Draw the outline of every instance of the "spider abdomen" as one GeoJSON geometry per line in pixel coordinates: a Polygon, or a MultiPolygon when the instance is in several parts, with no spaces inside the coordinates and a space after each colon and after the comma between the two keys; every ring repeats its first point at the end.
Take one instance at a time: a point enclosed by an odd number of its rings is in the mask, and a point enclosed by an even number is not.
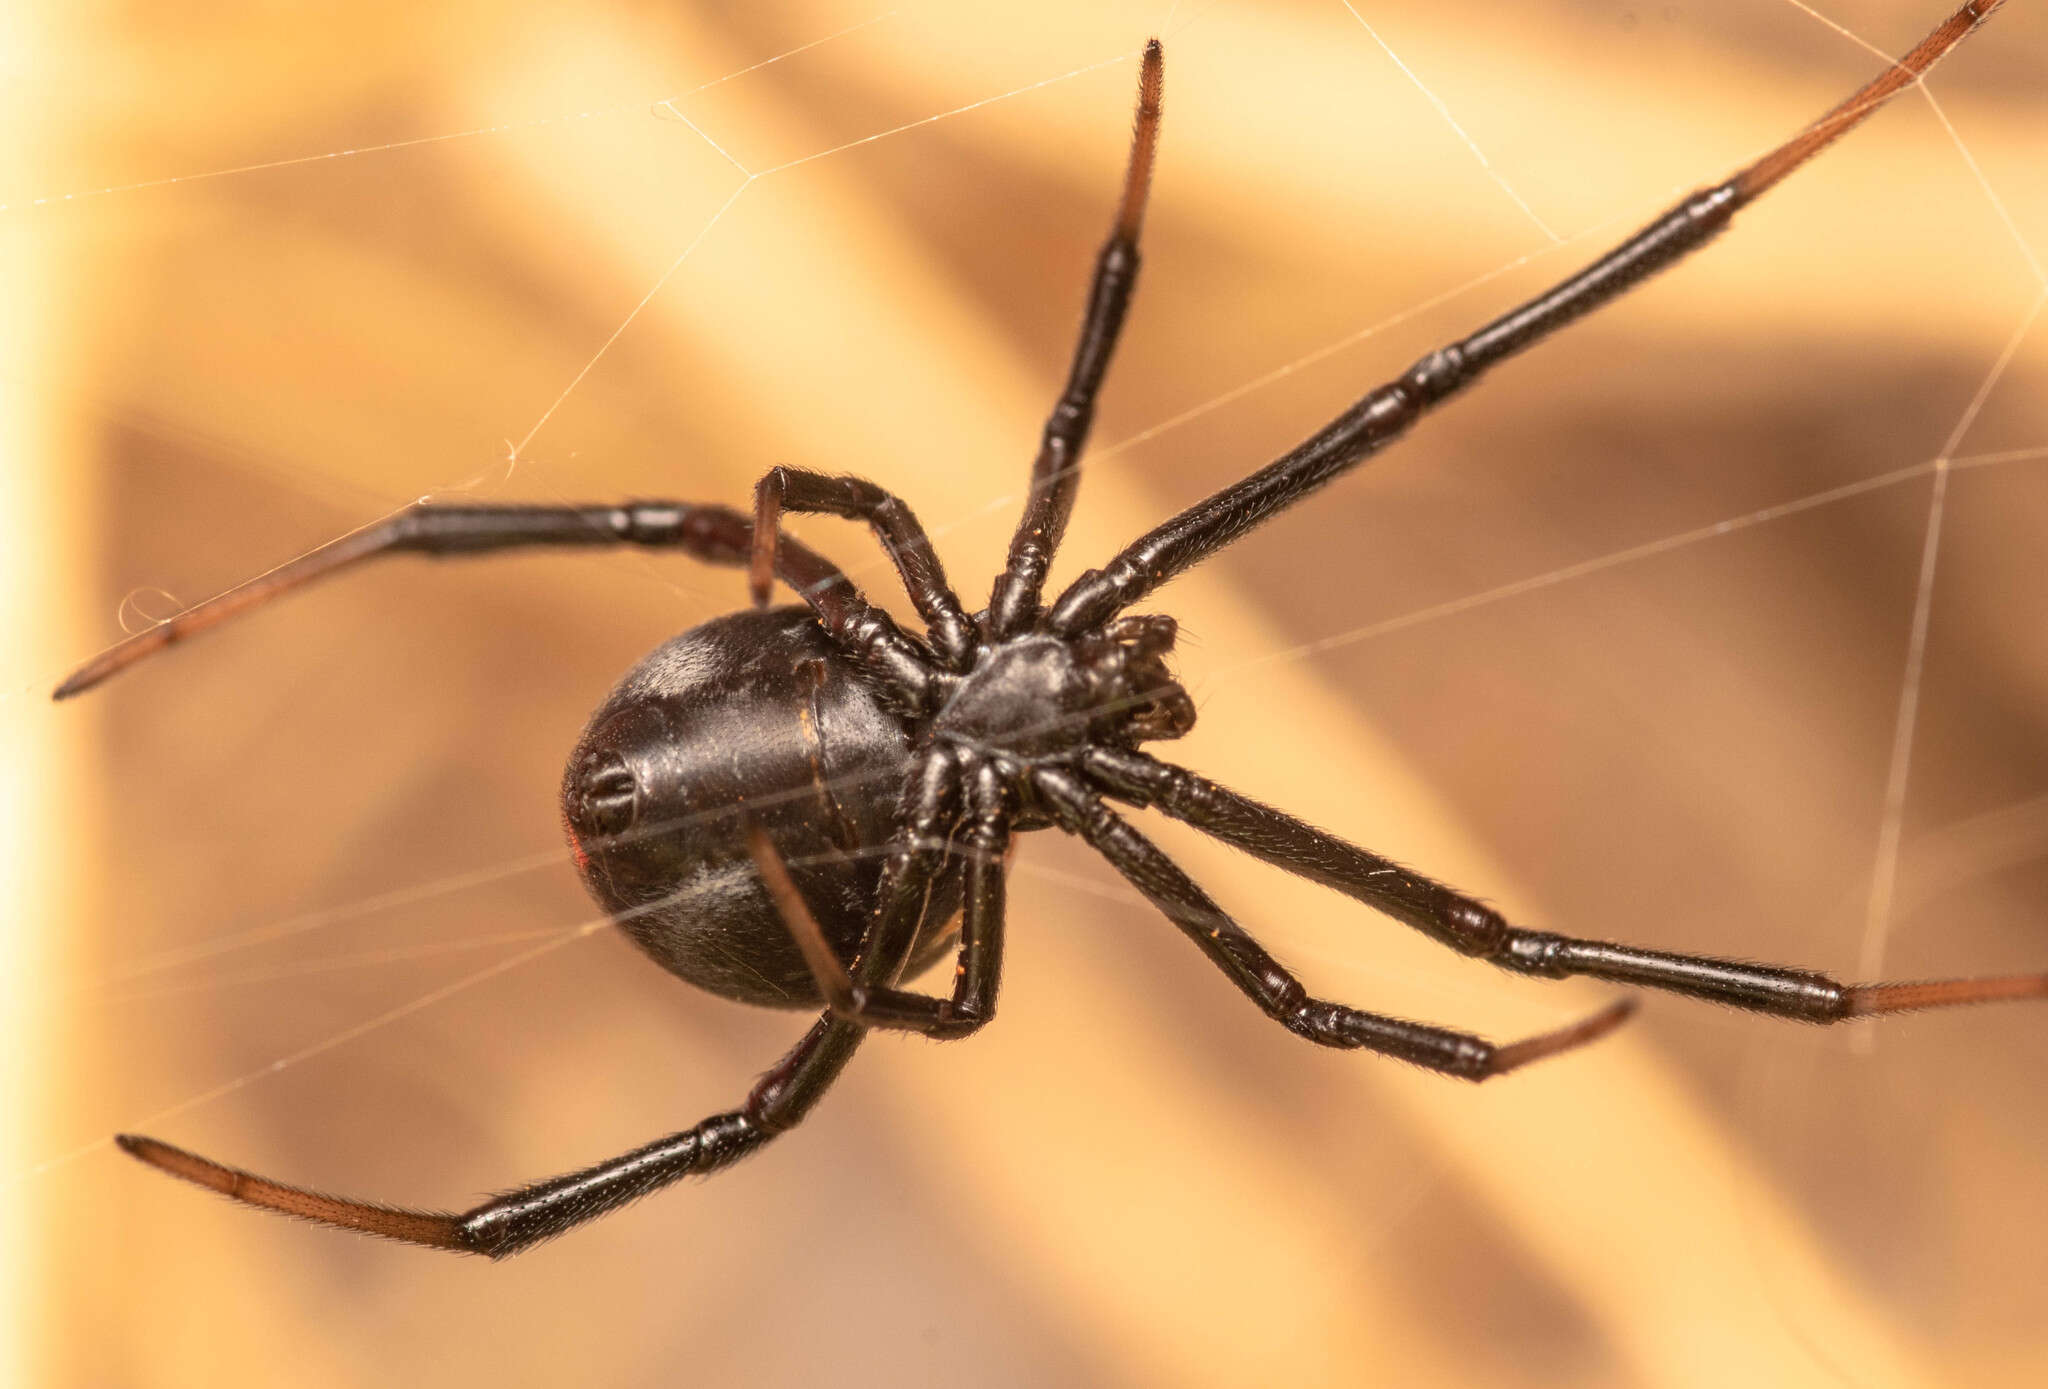
{"type": "MultiPolygon", "coordinates": [[[[762,885],[746,845],[746,826],[756,822],[768,832],[836,951],[850,963],[874,903],[883,855],[893,834],[910,747],[908,732],[852,670],[805,607],[733,614],[693,628],[655,650],[622,680],[593,716],[569,761],[562,789],[562,809],[577,861],[590,893],[658,964],[701,988],[735,1000],[772,1006],[815,1006],[821,998],[797,945],[762,885]]],[[[958,895],[957,874],[946,874],[932,892],[908,973],[920,970],[945,948],[958,895]]]]}

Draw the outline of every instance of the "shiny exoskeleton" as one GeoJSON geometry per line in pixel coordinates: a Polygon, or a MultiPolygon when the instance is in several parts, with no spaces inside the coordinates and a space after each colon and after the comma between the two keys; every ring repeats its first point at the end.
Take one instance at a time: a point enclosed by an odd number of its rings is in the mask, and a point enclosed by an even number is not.
{"type": "Polygon", "coordinates": [[[569,762],[561,798],[573,850],[591,892],[658,964],[715,994],[767,1005],[825,1004],[823,1016],[736,1108],[594,1167],[520,1188],[458,1215],[326,1198],[132,1135],[117,1141],[144,1161],[253,1205],[427,1246],[502,1257],[679,1179],[729,1164],[803,1118],[873,1028],[960,1038],[993,1018],[1003,948],[1005,867],[1014,832],[1057,827],[1090,843],[1274,1020],[1319,1045],[1370,1050],[1475,1082],[1593,1041],[1624,1020],[1627,998],[1574,1025],[1507,1045],[1317,999],[1107,802],[1152,807],[1285,870],[1330,886],[1467,954],[1528,976],[1586,976],[1682,993],[1769,1015],[1819,1023],[1908,1009],[2048,996],[2048,975],[1848,986],[1808,971],[1652,950],[1514,927],[1484,903],[1143,752],[1141,744],[1185,733],[1195,711],[1168,668],[1173,620],[1128,612],[1156,588],[1371,456],[1495,365],[1708,242],[1745,206],[1924,73],[2003,1],[1972,0],[1882,75],[1805,130],[1722,183],[1694,194],[1576,275],[1375,388],[1294,450],[1153,530],[1045,606],[1042,587],[1074,501],[1093,406],[1130,301],[1160,114],[1162,54],[1148,44],[1123,199],[1096,273],[1067,385],[1045,426],[1026,506],[986,611],[965,612],[909,507],[871,482],[778,467],[760,481],[751,518],[723,507],[661,502],[574,507],[416,507],[324,547],[105,652],[58,687],[60,699],[220,619],[340,568],[386,553],[476,554],[523,546],[647,546],[750,569],[756,609],[710,622],[668,642],[630,673],[597,711],[569,762]],[[907,634],[827,561],[779,532],[783,512],[825,513],[867,522],[888,552],[926,631],[907,634]],[[943,996],[904,987],[955,945],[958,962],[943,996]],[[773,580],[793,588],[804,606],[767,610],[773,580]]]}
{"type": "MultiPolygon", "coordinates": [[[[664,644],[630,673],[596,712],[571,758],[562,789],[563,814],[579,868],[593,896],[658,964],[701,988],[747,1003],[806,1007],[823,1001],[802,954],[762,884],[748,851],[748,824],[766,827],[838,955],[850,961],[857,951],[895,824],[894,797],[909,764],[912,735],[837,653],[806,608],[735,614],[700,626],[664,644]]],[[[919,919],[910,968],[921,969],[946,947],[959,894],[958,871],[943,874],[919,919]]]]}
{"type": "MultiPolygon", "coordinates": [[[[936,673],[928,688],[943,701],[929,721],[905,720],[841,657],[805,607],[734,614],[699,626],[658,648],[625,678],[596,712],[571,758],[562,789],[563,815],[579,867],[592,894],[656,962],[695,985],[742,1002],[807,1007],[824,1001],[802,952],[749,855],[748,827],[764,829],[834,954],[849,967],[855,962],[895,829],[896,798],[920,742],[951,750],[959,764],[989,763],[1005,781],[1028,786],[1025,767],[1067,765],[1096,743],[1130,750],[1142,739],[1177,736],[1193,725],[1194,707],[1164,665],[1175,634],[1170,618],[1128,617],[1088,640],[1071,643],[1034,635],[979,649],[971,670],[936,673]]],[[[934,874],[902,976],[920,975],[953,941],[963,869],[951,862],[934,874]]],[[[1050,818],[1020,808],[1012,828],[1044,827],[1050,818]]]]}

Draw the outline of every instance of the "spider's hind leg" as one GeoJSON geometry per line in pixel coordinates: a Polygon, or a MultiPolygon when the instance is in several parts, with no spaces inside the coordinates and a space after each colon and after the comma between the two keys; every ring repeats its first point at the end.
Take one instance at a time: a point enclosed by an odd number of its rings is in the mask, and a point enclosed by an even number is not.
{"type": "Polygon", "coordinates": [[[123,1150],[149,1165],[240,1202],[322,1224],[443,1250],[502,1259],[621,1207],[689,1175],[707,1174],[741,1159],[802,1118],[837,1078],[861,1040],[861,1029],[826,1016],[756,1085],[742,1110],[712,1116],[694,1126],[588,1168],[544,1180],[495,1197],[462,1214],[411,1210],[339,1198],[279,1183],[149,1138],[123,1134],[115,1140],[123,1150]]]}
{"type": "Polygon", "coordinates": [[[943,998],[856,980],[840,962],[765,831],[751,827],[748,844],[758,872],[802,952],[835,1017],[852,1026],[912,1031],[941,1041],[969,1036],[994,1017],[1002,958],[1005,911],[1005,863],[1015,796],[993,767],[982,766],[968,774],[969,817],[955,851],[967,861],[960,949],[952,993],[943,998]]]}
{"type": "Polygon", "coordinates": [[[1204,778],[1138,752],[1094,748],[1085,769],[1111,795],[1159,810],[1297,876],[1322,883],[1376,908],[1458,950],[1514,972],[1548,978],[1589,977],[1683,994],[1755,1012],[1813,1023],[1833,1023],[1854,1017],[2007,1000],[2048,997],[2048,973],[1904,983],[1844,984],[1820,973],[1773,965],[1661,951],[1514,927],[1484,903],[1204,778]]]}
{"type": "Polygon", "coordinates": [[[1571,1025],[1500,1046],[1475,1035],[1367,1012],[1309,996],[1303,986],[1152,843],[1112,811],[1075,776],[1049,770],[1035,776],[1035,784],[1065,828],[1083,838],[1199,946],[1226,975],[1267,1014],[1301,1036],[1327,1047],[1370,1050],[1458,1078],[1481,1081],[1598,1040],[1619,1026],[1634,1010],[1634,1000],[1625,998],[1571,1025]]]}

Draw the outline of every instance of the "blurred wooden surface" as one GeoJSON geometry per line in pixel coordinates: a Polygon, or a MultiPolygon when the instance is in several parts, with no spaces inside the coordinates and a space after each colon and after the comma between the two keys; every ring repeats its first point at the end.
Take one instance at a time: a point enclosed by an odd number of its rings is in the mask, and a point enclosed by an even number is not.
{"type": "MultiPolygon", "coordinates": [[[[1098,861],[1042,834],[1020,854],[1002,1021],[968,1046],[877,1040],[814,1119],[757,1159],[495,1268],[369,1243],[239,1212],[139,1169],[103,1141],[127,1126],[323,1189],[434,1206],[596,1160],[730,1104],[802,1024],[693,995],[606,934],[453,989],[591,912],[562,853],[550,801],[563,754],[608,682],[664,635],[742,602],[740,576],[639,555],[395,565],[301,597],[58,710],[39,700],[67,665],[119,635],[418,497],[737,499],[777,461],[865,473],[916,505],[970,604],[985,595],[1115,193],[1138,45],[1167,35],[1167,120],[1138,306],[1108,389],[1063,575],[1309,432],[1352,396],[1784,135],[1869,75],[1875,58],[1783,0],[1713,5],[1353,3],[1477,145],[1525,211],[1343,4],[808,4],[242,7],[48,11],[10,110],[26,156],[5,166],[9,269],[42,290],[22,316],[49,441],[27,450],[85,552],[44,576],[54,635],[20,632],[6,682],[44,850],[12,915],[41,971],[39,1085],[10,1198],[40,1383],[2027,1384],[2048,1377],[2047,1013],[2021,1007],[1894,1022],[1867,1044],[1662,998],[1599,1049],[1477,1091],[1303,1045],[1259,1018],[1098,861]]],[[[1174,757],[1562,930],[1854,972],[1859,958],[1929,500],[1928,459],[2036,452],[1951,473],[1885,969],[1902,978],[2038,967],[2048,958],[2048,572],[2048,327],[2036,320],[1980,403],[1980,390],[2039,300],[2048,225],[2048,19],[2012,5],[1932,83],[1955,135],[1914,95],[1750,212],[1703,258],[1509,368],[1398,450],[1167,590],[1203,723],[1174,757]],[[1859,483],[1844,499],[1569,577],[1566,568],[1859,483]],[[1500,601],[1429,613],[1533,576],[1560,576],[1500,601]]],[[[1514,982],[1162,825],[1191,869],[1324,993],[1506,1038],[1597,1007],[1601,989],[1514,982]]],[[[1829,15],[1891,52],[1933,24],[1942,0],[1843,0],[1829,15]]],[[[808,521],[801,531],[887,591],[867,537],[808,521]]],[[[22,538],[68,524],[9,513],[22,538]]]]}

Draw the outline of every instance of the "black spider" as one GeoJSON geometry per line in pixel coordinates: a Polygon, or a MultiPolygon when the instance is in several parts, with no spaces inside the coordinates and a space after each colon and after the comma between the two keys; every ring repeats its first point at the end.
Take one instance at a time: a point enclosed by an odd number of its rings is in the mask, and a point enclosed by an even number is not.
{"type": "Polygon", "coordinates": [[[1909,1009],[2048,995],[2048,975],[1847,986],[1815,973],[1521,930],[1468,896],[1143,752],[1140,743],[1185,734],[1196,713],[1165,663],[1176,638],[1172,617],[1127,613],[1162,584],[1370,456],[1490,367],[1706,243],[1744,206],[1921,75],[2003,1],[1965,4],[1906,57],[1806,130],[1722,183],[1692,195],[1585,270],[1373,390],[1298,448],[1155,529],[1043,607],[1042,585],[1072,508],[1094,402],[1129,305],[1160,114],[1162,50],[1148,44],[1121,210],[1099,260],[1069,381],[1045,428],[1026,508],[985,612],[965,612],[909,507],[869,481],[777,467],[759,483],[753,518],[723,507],[664,502],[578,507],[412,507],[103,652],[55,691],[62,699],[201,628],[335,570],[384,553],[468,554],[529,545],[648,545],[750,570],[757,610],[724,617],[677,636],[633,670],[596,712],[568,764],[561,800],[574,854],[591,893],[663,968],[723,996],[776,1006],[826,1005],[827,1012],[735,1110],[586,1170],[517,1189],[460,1215],[395,1210],[290,1188],[140,1136],[118,1138],[131,1155],[236,1199],[321,1222],[439,1248],[503,1257],[691,1174],[724,1167],[804,1118],[873,1027],[962,1038],[994,1017],[1003,939],[1005,862],[1013,833],[1056,826],[1089,842],[1270,1016],[1314,1043],[1380,1052],[1446,1074],[1480,1081],[1604,1036],[1633,1010],[1626,998],[1574,1025],[1507,1045],[1316,999],[1105,800],[1155,808],[1281,868],[1347,893],[1458,950],[1530,976],[1589,976],[1677,992],[1816,1024],[1909,1009]],[[866,520],[889,554],[928,631],[906,634],[829,562],[778,532],[785,510],[866,520]],[[959,962],[946,997],[901,988],[955,943],[959,962]],[[777,576],[803,596],[805,607],[766,608],[777,576]]]}

